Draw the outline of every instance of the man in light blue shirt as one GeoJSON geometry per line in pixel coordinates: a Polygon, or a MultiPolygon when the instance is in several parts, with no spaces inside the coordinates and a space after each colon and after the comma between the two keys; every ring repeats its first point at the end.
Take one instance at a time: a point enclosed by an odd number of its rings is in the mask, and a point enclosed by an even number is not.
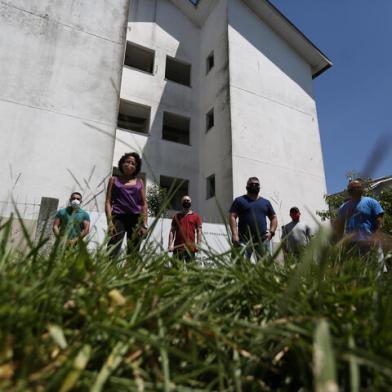
{"type": "Polygon", "coordinates": [[[350,199],[344,203],[339,210],[337,222],[337,233],[340,239],[344,234],[348,237],[351,244],[357,247],[361,255],[367,254],[371,249],[380,247],[380,241],[378,237],[378,232],[382,225],[383,219],[384,211],[379,202],[373,198],[363,196],[364,188],[362,181],[358,180],[354,180],[349,183],[348,188],[350,199]]]}

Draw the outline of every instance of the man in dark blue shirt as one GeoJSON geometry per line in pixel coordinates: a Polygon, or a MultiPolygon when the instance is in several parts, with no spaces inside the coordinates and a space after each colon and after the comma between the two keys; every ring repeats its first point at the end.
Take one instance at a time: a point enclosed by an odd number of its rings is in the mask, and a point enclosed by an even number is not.
{"type": "Polygon", "coordinates": [[[249,244],[245,254],[248,259],[250,259],[254,249],[259,256],[264,255],[269,248],[269,243],[274,235],[278,224],[275,212],[270,202],[259,195],[260,189],[260,182],[257,177],[250,177],[247,182],[247,194],[236,198],[231,206],[230,211],[229,223],[231,228],[233,245],[237,246],[249,244]],[[266,217],[270,220],[270,226],[268,230],[266,217]],[[238,220],[238,229],[237,226],[237,218],[238,220]]]}

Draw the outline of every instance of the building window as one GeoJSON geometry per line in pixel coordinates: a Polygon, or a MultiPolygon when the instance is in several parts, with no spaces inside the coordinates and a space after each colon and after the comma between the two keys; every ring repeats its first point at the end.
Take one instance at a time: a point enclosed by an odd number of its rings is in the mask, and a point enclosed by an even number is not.
{"type": "Polygon", "coordinates": [[[154,66],[154,52],[150,49],[139,46],[134,44],[130,42],[127,42],[126,49],[124,64],[133,68],[152,74],[154,66]]]}
{"type": "Polygon", "coordinates": [[[206,198],[209,199],[215,196],[215,175],[213,174],[206,178],[206,198]]]}
{"type": "Polygon", "coordinates": [[[214,67],[214,52],[211,52],[208,56],[206,60],[206,74],[208,74],[210,70],[214,67]]]}
{"type": "Polygon", "coordinates": [[[149,129],[150,117],[151,108],[147,106],[123,100],[120,100],[120,105],[118,119],[118,128],[139,132],[144,134],[148,134],[149,129]]]}
{"type": "Polygon", "coordinates": [[[181,210],[182,206],[181,201],[182,197],[188,195],[189,186],[189,182],[188,180],[171,177],[165,176],[160,176],[160,187],[166,189],[167,195],[170,199],[169,208],[173,210],[181,210]]]}
{"type": "Polygon", "coordinates": [[[210,130],[214,125],[214,109],[212,108],[206,115],[206,132],[210,130]]]}
{"type": "Polygon", "coordinates": [[[177,59],[167,56],[166,61],[165,78],[171,81],[173,81],[186,86],[190,86],[191,80],[191,65],[187,63],[180,61],[177,59]]]}
{"type": "Polygon", "coordinates": [[[190,144],[190,119],[186,117],[181,116],[167,112],[163,112],[163,120],[162,139],[188,145],[190,144]]]}

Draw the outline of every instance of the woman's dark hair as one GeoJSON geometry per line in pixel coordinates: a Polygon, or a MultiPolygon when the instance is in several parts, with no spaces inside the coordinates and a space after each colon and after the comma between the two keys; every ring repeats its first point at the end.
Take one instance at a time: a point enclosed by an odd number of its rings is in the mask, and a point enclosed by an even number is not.
{"type": "Polygon", "coordinates": [[[135,177],[140,172],[142,164],[142,161],[138,153],[134,152],[130,152],[132,153],[125,153],[120,159],[118,163],[118,169],[119,169],[121,173],[123,173],[123,169],[122,166],[126,160],[130,157],[132,157],[135,159],[136,163],[136,169],[134,175],[135,177]]]}

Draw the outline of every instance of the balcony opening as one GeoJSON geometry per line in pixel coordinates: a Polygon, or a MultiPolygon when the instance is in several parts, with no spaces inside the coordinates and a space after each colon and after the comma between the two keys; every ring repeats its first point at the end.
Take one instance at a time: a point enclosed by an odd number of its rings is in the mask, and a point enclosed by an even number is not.
{"type": "Polygon", "coordinates": [[[212,108],[206,115],[206,132],[210,130],[214,125],[214,109],[212,108]]]}
{"type": "Polygon", "coordinates": [[[166,189],[168,197],[171,197],[170,203],[169,205],[171,210],[175,210],[180,211],[182,207],[181,201],[182,197],[188,195],[189,191],[189,180],[177,178],[166,176],[160,176],[160,187],[166,189]]]}
{"type": "Polygon", "coordinates": [[[190,119],[186,117],[181,116],[167,112],[163,112],[163,120],[162,139],[188,145],[190,144],[190,119]]]}
{"type": "Polygon", "coordinates": [[[166,79],[186,86],[190,86],[191,80],[191,65],[169,56],[166,57],[166,62],[165,77],[166,79]]]}
{"type": "Polygon", "coordinates": [[[124,63],[125,65],[148,73],[152,74],[154,66],[154,56],[155,54],[153,50],[137,45],[128,41],[127,43],[124,63]]]}
{"type": "Polygon", "coordinates": [[[128,130],[145,134],[148,134],[149,130],[150,116],[151,108],[147,106],[123,100],[120,100],[120,105],[118,117],[118,128],[120,128],[128,130]]]}
{"type": "Polygon", "coordinates": [[[208,74],[210,70],[214,67],[214,52],[211,52],[208,56],[206,60],[206,74],[208,74]]]}
{"type": "Polygon", "coordinates": [[[206,199],[209,199],[215,196],[215,175],[213,174],[206,178],[206,199]]]}

